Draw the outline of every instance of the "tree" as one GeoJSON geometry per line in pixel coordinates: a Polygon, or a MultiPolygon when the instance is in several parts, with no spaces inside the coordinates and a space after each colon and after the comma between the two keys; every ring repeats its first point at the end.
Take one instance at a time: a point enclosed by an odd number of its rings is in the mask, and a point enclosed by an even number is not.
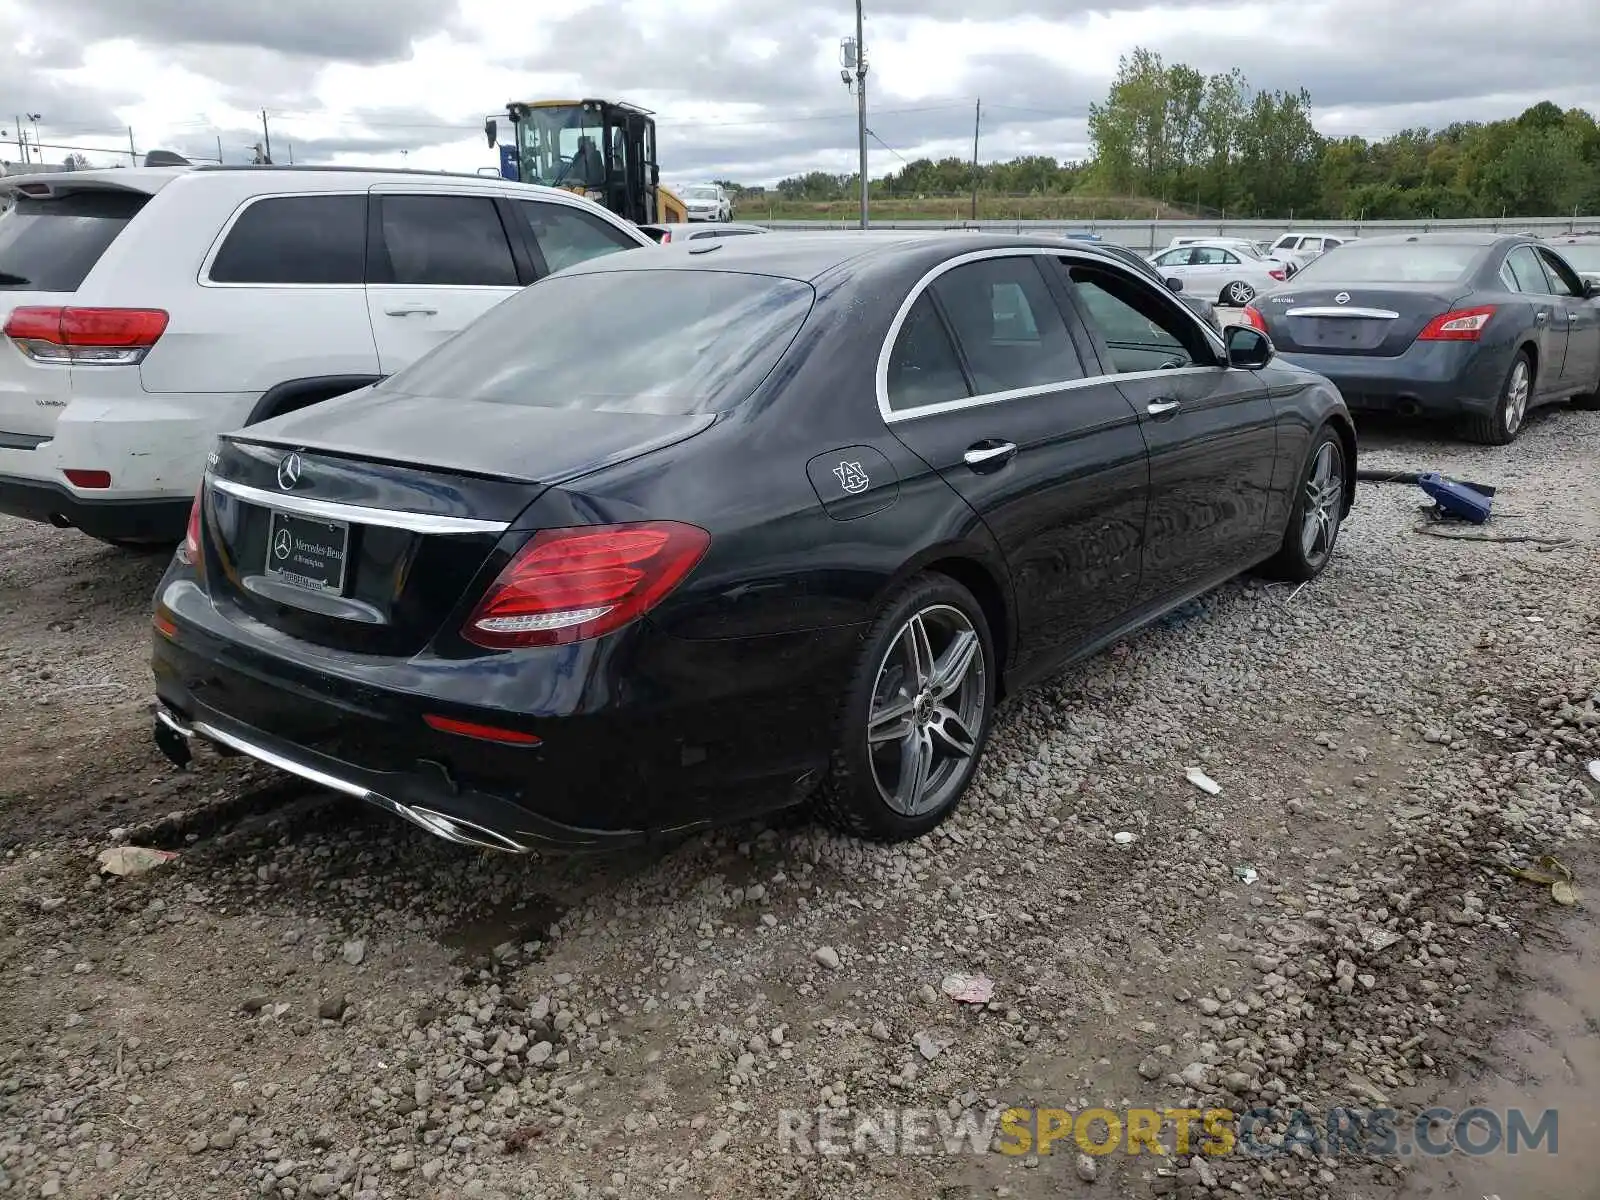
{"type": "Polygon", "coordinates": [[[63,170],[71,171],[91,169],[91,163],[82,153],[72,152],[67,155],[63,162],[63,170]]]}

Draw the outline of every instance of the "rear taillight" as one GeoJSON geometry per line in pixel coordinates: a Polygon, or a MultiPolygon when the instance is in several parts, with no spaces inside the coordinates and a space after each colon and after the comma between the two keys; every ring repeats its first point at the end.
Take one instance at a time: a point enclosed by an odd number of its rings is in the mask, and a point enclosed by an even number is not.
{"type": "Polygon", "coordinates": [[[1432,318],[1417,336],[1417,340],[1440,341],[1448,340],[1477,341],[1496,310],[1495,306],[1482,306],[1449,311],[1432,318]]]}
{"type": "Polygon", "coordinates": [[[190,510],[185,537],[178,549],[177,556],[180,562],[187,566],[195,566],[200,562],[201,554],[200,540],[201,534],[201,513],[204,484],[196,494],[190,510]]]}
{"type": "Polygon", "coordinates": [[[23,307],[13,310],[2,331],[27,355],[39,363],[85,365],[133,365],[139,363],[165,332],[170,317],[165,310],[109,308],[23,307]]]}
{"type": "Polygon", "coordinates": [[[629,623],[659,603],[699,562],[709,545],[710,535],[698,527],[676,522],[647,522],[539,531],[508,563],[466,622],[461,635],[475,645],[494,649],[556,645],[597,637],[629,623]]]}
{"type": "Polygon", "coordinates": [[[1287,277],[1286,272],[1281,269],[1273,268],[1268,271],[1270,277],[1277,281],[1284,281],[1287,277]]]}
{"type": "Polygon", "coordinates": [[[1242,317],[1247,324],[1262,332],[1267,332],[1267,326],[1263,316],[1253,305],[1246,305],[1242,311],[1242,317]]]}

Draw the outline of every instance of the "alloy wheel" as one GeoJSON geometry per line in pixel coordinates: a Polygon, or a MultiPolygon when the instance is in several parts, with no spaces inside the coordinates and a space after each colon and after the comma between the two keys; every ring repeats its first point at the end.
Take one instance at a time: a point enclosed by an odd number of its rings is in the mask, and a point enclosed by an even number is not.
{"type": "Polygon", "coordinates": [[[1322,443],[1313,460],[1306,480],[1301,535],[1301,552],[1308,565],[1319,569],[1331,555],[1342,517],[1344,480],[1342,453],[1337,441],[1329,440],[1322,443]]]}
{"type": "Polygon", "coordinates": [[[1255,290],[1243,282],[1236,282],[1229,285],[1228,289],[1228,298],[1237,306],[1247,305],[1255,297],[1255,290]]]}
{"type": "Polygon", "coordinates": [[[1505,403],[1505,426],[1507,434],[1515,434],[1519,429],[1525,416],[1531,388],[1531,375],[1527,359],[1519,357],[1514,365],[1508,382],[1505,403]]]}
{"type": "Polygon", "coordinates": [[[910,817],[934,811],[948,803],[963,786],[987,715],[988,692],[983,644],[970,619],[957,607],[936,603],[913,613],[894,637],[878,669],[869,709],[867,746],[873,779],[883,800],[894,812],[910,817]]]}

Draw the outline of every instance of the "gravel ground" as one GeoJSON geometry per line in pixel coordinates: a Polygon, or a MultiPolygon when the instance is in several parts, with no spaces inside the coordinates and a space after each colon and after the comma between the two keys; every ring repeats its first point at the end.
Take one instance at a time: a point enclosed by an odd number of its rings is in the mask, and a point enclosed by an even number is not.
{"type": "Polygon", "coordinates": [[[1550,851],[1582,872],[1595,864],[1596,790],[1585,778],[1600,718],[1600,416],[1541,412],[1514,447],[1486,451],[1413,429],[1363,430],[1365,465],[1432,467],[1500,486],[1494,542],[1422,535],[1415,488],[1363,485],[1330,572],[1302,590],[1243,579],[1007,706],[974,792],[957,816],[923,843],[886,849],[828,836],[803,822],[733,829],[654,853],[548,862],[471,854],[233,759],[172,771],[148,745],[148,598],[163,565],[47,528],[0,523],[0,749],[8,766],[0,791],[0,1192],[25,1196],[618,1196],[881,1197],[1210,1196],[1378,1197],[1419,1185],[1408,1162],[1294,1152],[1271,1159],[1154,1154],[1085,1156],[1068,1140],[1048,1154],[803,1155],[778,1138],[780,1109],[858,1118],[901,1105],[977,1122],[1008,1105],[1414,1109],[1452,1091],[1522,1007],[1528,948],[1570,946],[1548,891],[1503,873],[1550,851]],[[97,876],[95,853],[119,841],[175,849],[180,857],[135,880],[97,876]],[[952,972],[985,973],[996,987],[988,1005],[957,1004],[939,989],[952,972]],[[1213,797],[1184,780],[1197,765],[1222,785],[1213,797]]]}

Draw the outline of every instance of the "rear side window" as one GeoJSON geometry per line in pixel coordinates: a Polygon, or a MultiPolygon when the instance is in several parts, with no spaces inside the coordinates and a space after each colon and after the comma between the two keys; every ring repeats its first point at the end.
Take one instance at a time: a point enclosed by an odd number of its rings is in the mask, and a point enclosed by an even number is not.
{"type": "Polygon", "coordinates": [[[815,296],[810,284],[791,279],[717,271],[620,269],[585,272],[545,279],[511,297],[448,341],[377,386],[388,392],[529,407],[678,415],[728,410],[747,398],[776,365],[808,317],[815,296]]]}
{"type": "Polygon", "coordinates": [[[360,195],[267,197],[250,204],[233,224],[213,261],[209,275],[212,282],[263,284],[361,284],[363,280],[366,233],[366,196],[360,195]]]}
{"type": "Polygon", "coordinates": [[[551,273],[585,260],[621,250],[635,248],[637,244],[599,218],[571,206],[533,201],[520,201],[519,206],[526,217],[551,273]]]}
{"type": "Polygon", "coordinates": [[[945,273],[932,286],[947,314],[979,395],[1081,379],[1086,374],[1056,303],[1033,256],[1008,256],[969,263],[945,273]]]}
{"type": "Polygon", "coordinates": [[[14,207],[0,216],[0,289],[74,292],[124,228],[151,198],[147,194],[128,191],[97,190],[71,193],[50,199],[18,195],[14,207]]]}
{"type": "Polygon", "coordinates": [[[381,201],[381,233],[387,261],[376,265],[370,282],[425,286],[519,286],[515,260],[493,199],[479,196],[385,195],[381,201]]]}
{"type": "Polygon", "coordinates": [[[964,398],[971,395],[956,349],[928,294],[924,293],[912,305],[898,335],[889,361],[887,385],[890,409],[894,411],[904,411],[964,398]]]}

